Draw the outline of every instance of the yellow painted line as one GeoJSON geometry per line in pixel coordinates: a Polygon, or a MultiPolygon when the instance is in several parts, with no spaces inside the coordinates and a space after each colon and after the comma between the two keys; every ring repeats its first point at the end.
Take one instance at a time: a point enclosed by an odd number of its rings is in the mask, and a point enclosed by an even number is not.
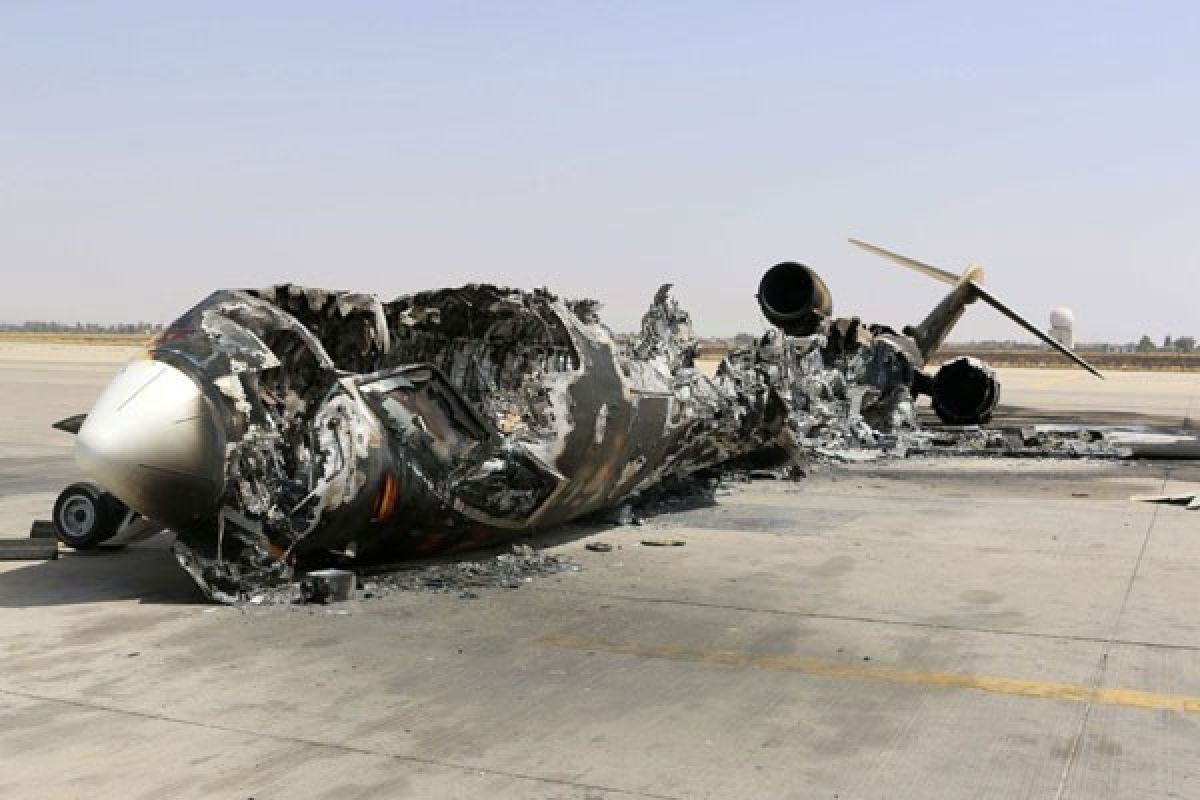
{"type": "Polygon", "coordinates": [[[773,655],[721,649],[692,649],[672,646],[614,642],[557,632],[539,639],[537,644],[561,649],[594,651],[659,659],[756,669],[776,670],[817,676],[900,684],[975,690],[999,694],[1109,705],[1152,710],[1169,710],[1191,713],[1200,712],[1200,697],[1159,693],[1117,688],[1092,688],[1070,684],[971,674],[918,670],[853,662],[843,662],[796,655],[773,655]]]}

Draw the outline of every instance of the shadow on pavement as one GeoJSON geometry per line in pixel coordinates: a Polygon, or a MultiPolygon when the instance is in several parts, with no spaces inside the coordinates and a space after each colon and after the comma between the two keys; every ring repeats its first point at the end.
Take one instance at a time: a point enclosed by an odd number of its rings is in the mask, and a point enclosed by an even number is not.
{"type": "MultiPolygon", "coordinates": [[[[170,549],[171,536],[168,532],[128,547],[79,552],[64,549],[57,560],[31,563],[0,572],[0,608],[43,607],[126,600],[135,600],[147,604],[211,604],[177,562],[170,549]]],[[[353,565],[366,574],[484,559],[510,551],[513,544],[528,544],[539,550],[567,543],[612,528],[611,524],[599,522],[563,525],[498,546],[460,552],[435,558],[392,562],[381,560],[353,565]]]]}
{"type": "Polygon", "coordinates": [[[149,604],[205,604],[209,603],[177,562],[169,548],[170,536],[157,536],[152,539],[126,548],[84,552],[64,551],[57,560],[32,563],[0,572],[0,608],[42,607],[125,600],[135,600],[149,604]]]}

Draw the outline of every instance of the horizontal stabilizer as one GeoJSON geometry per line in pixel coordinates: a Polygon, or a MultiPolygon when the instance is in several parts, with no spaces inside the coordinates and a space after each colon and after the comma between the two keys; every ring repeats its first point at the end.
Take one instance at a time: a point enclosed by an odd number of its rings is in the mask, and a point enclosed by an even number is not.
{"type": "Polygon", "coordinates": [[[849,242],[863,249],[902,265],[940,281],[953,285],[960,281],[960,276],[950,272],[915,260],[907,257],[861,241],[854,238],[848,238],[849,242]]]}
{"type": "Polygon", "coordinates": [[[995,309],[1026,330],[1036,336],[1046,344],[1059,352],[1096,377],[1103,380],[1103,375],[1072,350],[1064,346],[1010,308],[976,282],[971,280],[971,285],[975,295],[989,304],[995,309]]]}

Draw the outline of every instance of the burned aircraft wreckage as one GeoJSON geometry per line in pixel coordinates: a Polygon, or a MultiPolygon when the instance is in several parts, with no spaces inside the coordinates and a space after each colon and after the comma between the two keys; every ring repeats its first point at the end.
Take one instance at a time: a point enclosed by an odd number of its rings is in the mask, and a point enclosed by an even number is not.
{"type": "Polygon", "coordinates": [[[637,335],[621,344],[599,320],[595,301],[566,301],[544,290],[524,291],[484,285],[421,292],[382,303],[376,296],[286,285],[257,290],[217,291],[178,319],[101,394],[78,430],[76,453],[81,469],[117,500],[96,501],[95,491],[60,496],[55,521],[82,546],[104,540],[126,508],[176,533],[175,554],[208,596],[227,602],[291,581],[301,570],[330,563],[427,556],[476,548],[617,506],[669,481],[742,458],[792,459],[816,443],[874,444],[876,438],[915,426],[914,396],[927,393],[941,419],[954,424],[986,423],[999,400],[995,374],[977,359],[957,359],[931,375],[923,368],[968,304],[980,297],[1031,329],[981,288],[978,267],[958,276],[875,249],[954,287],[921,325],[900,332],[832,315],[831,293],[816,272],[796,262],[770,268],[759,283],[758,303],[774,328],[756,346],[730,354],[711,377],[698,369],[691,321],[664,285],[657,293],[637,335]]]}

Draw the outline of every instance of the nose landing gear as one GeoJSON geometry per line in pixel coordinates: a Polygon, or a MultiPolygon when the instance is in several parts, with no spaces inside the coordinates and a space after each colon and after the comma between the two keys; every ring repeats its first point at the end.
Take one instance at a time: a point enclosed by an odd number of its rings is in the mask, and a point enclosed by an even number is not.
{"type": "Polygon", "coordinates": [[[125,521],[129,510],[114,496],[91,482],[78,482],[67,486],[58,496],[53,507],[53,520],[57,538],[64,544],[76,550],[92,549],[114,537],[125,521]]]}

